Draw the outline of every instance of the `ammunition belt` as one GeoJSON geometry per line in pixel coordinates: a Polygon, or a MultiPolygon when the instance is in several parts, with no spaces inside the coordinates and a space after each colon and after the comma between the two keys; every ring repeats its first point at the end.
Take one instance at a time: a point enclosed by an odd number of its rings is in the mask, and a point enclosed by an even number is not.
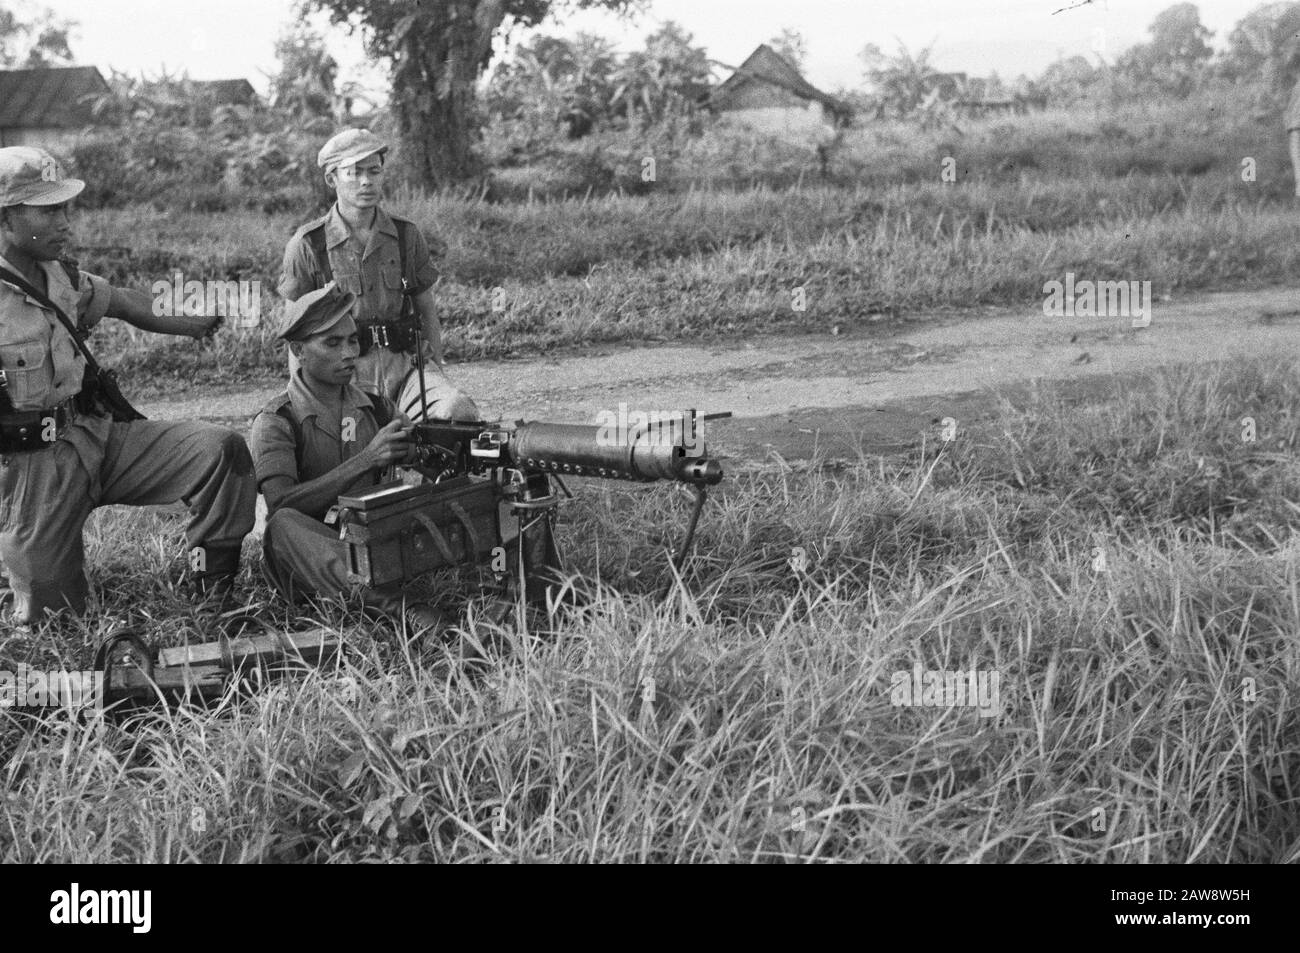
{"type": "Polygon", "coordinates": [[[374,347],[380,347],[399,352],[405,352],[414,349],[417,337],[416,315],[394,321],[385,322],[375,321],[358,321],[358,333],[360,354],[364,356],[374,347]]]}
{"type": "Polygon", "coordinates": [[[64,436],[73,422],[82,413],[78,406],[78,400],[75,396],[66,399],[52,408],[28,411],[15,411],[0,415],[0,455],[46,449],[64,436]]]}

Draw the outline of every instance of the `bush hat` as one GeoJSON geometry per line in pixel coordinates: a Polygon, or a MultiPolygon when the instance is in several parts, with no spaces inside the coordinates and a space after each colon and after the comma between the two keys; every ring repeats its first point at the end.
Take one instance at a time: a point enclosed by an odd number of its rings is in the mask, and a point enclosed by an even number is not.
{"type": "Polygon", "coordinates": [[[86,186],[83,180],[64,177],[56,160],[43,149],[27,146],[0,148],[0,207],[23,205],[49,206],[63,204],[80,194],[86,186]]]}
{"type": "Polygon", "coordinates": [[[318,165],[325,170],[346,167],[377,153],[383,154],[389,148],[382,140],[367,129],[351,128],[343,131],[330,138],[321,149],[318,155],[318,165]]]}
{"type": "Polygon", "coordinates": [[[357,297],[339,287],[334,280],[320,288],[310,291],[287,305],[278,336],[286,341],[301,341],[330,330],[351,313],[357,297]]]}

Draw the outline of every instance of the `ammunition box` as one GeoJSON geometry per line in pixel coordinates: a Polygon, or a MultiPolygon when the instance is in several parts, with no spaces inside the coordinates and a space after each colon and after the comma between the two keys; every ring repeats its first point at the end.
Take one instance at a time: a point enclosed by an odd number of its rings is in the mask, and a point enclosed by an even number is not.
{"type": "Polygon", "coordinates": [[[340,538],[348,547],[349,571],[360,582],[371,587],[405,582],[429,572],[454,565],[476,563],[490,559],[493,548],[501,545],[497,488],[492,480],[465,476],[438,483],[409,486],[399,482],[384,484],[366,492],[338,498],[340,538]]]}

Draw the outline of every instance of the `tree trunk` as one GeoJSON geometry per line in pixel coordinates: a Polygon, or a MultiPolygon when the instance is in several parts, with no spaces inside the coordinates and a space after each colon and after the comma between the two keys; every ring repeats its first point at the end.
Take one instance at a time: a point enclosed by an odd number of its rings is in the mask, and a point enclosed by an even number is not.
{"type": "Polygon", "coordinates": [[[492,38],[504,19],[504,0],[446,0],[415,16],[414,23],[400,42],[394,64],[394,106],[404,151],[417,182],[428,187],[438,187],[471,179],[480,171],[473,149],[478,130],[475,106],[476,82],[490,59],[492,38]]]}

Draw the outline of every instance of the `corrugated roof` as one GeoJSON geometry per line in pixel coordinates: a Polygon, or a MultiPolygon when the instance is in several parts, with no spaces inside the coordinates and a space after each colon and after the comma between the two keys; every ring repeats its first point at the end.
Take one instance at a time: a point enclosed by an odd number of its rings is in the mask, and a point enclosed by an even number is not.
{"type": "Polygon", "coordinates": [[[96,67],[63,67],[0,71],[0,127],[76,127],[91,122],[90,105],[84,98],[109,92],[108,85],[96,67]]]}
{"type": "Polygon", "coordinates": [[[812,86],[791,63],[766,44],[760,44],[732,75],[710,94],[708,101],[716,107],[725,108],[726,101],[732,91],[748,80],[766,82],[784,89],[803,99],[817,101],[837,112],[848,111],[847,105],[812,86]]]}

